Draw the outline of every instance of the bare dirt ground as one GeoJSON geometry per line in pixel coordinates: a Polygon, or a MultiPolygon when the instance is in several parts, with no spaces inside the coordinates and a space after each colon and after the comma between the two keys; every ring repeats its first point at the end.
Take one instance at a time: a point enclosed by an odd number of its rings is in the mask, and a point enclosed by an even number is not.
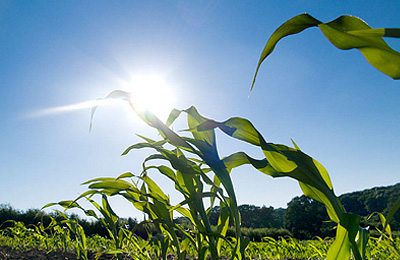
{"type": "MultiPolygon", "coordinates": [[[[69,252],[65,253],[56,251],[54,251],[47,253],[43,250],[15,250],[9,247],[4,246],[0,246],[0,260],[81,260],[77,256],[76,252],[69,252]]],[[[89,252],[87,257],[91,260],[99,259],[100,260],[116,260],[116,257],[112,255],[103,255],[97,258],[93,252],[89,252]]],[[[177,259],[173,255],[170,255],[166,258],[169,260],[177,259]]],[[[132,260],[132,258],[126,255],[122,257],[125,260],[132,260]]],[[[231,258],[221,258],[221,260],[228,260],[231,258]]],[[[284,259],[287,260],[303,260],[301,259],[284,259]]]]}
{"type": "MultiPolygon", "coordinates": [[[[54,251],[47,253],[43,250],[15,250],[9,247],[1,246],[0,249],[0,260],[34,260],[32,259],[39,260],[80,260],[77,256],[76,252],[68,252],[66,253],[54,251]]],[[[106,260],[117,259],[112,255],[103,255],[98,258],[100,260],[106,260]]],[[[89,252],[88,255],[89,259],[96,259],[94,253],[89,252]]],[[[128,260],[133,259],[125,256],[123,259],[128,260]]]]}

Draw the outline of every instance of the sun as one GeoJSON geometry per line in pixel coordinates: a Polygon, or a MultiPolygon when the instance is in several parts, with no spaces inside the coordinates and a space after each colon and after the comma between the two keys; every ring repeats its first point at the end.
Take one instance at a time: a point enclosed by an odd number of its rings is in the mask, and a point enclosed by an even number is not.
{"type": "Polygon", "coordinates": [[[166,119],[173,108],[174,101],[175,99],[171,88],[166,84],[165,80],[162,76],[158,75],[132,75],[130,83],[124,88],[131,93],[131,101],[139,111],[149,110],[161,119],[166,119]]]}

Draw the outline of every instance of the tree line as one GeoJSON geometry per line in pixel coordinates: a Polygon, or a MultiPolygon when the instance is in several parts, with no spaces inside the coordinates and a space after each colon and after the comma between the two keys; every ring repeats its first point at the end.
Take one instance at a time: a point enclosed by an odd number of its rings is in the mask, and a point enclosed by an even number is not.
{"type": "MultiPolygon", "coordinates": [[[[267,236],[275,237],[289,235],[299,239],[310,239],[316,236],[323,237],[334,236],[333,223],[329,222],[329,218],[323,204],[304,196],[293,198],[287,205],[287,209],[244,204],[239,206],[239,210],[241,217],[241,225],[246,235],[252,240],[258,241],[267,236]]],[[[343,205],[347,211],[363,216],[362,223],[365,226],[371,226],[370,230],[375,230],[375,227],[379,228],[381,224],[378,216],[374,216],[369,219],[368,218],[373,212],[380,212],[386,215],[400,196],[400,183],[385,187],[377,187],[370,189],[344,194],[339,197],[343,205]]],[[[0,204],[0,224],[8,220],[20,221],[27,225],[36,224],[40,222],[47,226],[50,221],[50,217],[55,218],[59,217],[57,212],[47,214],[43,211],[38,209],[29,209],[25,211],[20,211],[13,208],[8,204],[0,204]]],[[[78,220],[79,224],[83,227],[87,235],[91,235],[98,234],[102,236],[108,236],[107,230],[97,221],[91,221],[86,219],[80,218],[75,214],[70,214],[69,217],[78,220]]],[[[390,224],[395,234],[400,234],[400,212],[397,212],[390,224]]],[[[215,206],[209,213],[210,221],[212,225],[217,225],[219,213],[219,207],[215,206]]],[[[135,226],[138,222],[135,218],[120,218],[119,224],[131,228],[135,226]]],[[[137,229],[136,233],[142,237],[147,238],[148,232],[155,233],[151,226],[147,225],[137,229]]],[[[174,221],[184,226],[186,222],[183,218],[178,218],[174,221]]],[[[7,227],[8,223],[4,223],[1,228],[7,227]]]]}

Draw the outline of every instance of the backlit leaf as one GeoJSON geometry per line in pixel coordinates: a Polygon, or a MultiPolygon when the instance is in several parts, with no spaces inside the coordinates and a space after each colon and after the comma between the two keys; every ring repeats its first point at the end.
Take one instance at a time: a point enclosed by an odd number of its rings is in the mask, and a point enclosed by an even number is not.
{"type": "Polygon", "coordinates": [[[356,48],[359,49],[370,64],[383,73],[395,79],[400,79],[400,53],[390,48],[384,40],[380,37],[374,37],[357,34],[348,34],[352,31],[367,30],[372,28],[359,18],[352,16],[341,16],[333,21],[325,24],[321,24],[318,26],[330,42],[338,48],[344,50],[356,48]]]}
{"type": "Polygon", "coordinates": [[[386,219],[383,224],[384,228],[383,227],[384,231],[388,226],[389,223],[392,219],[393,218],[395,213],[400,209],[400,198],[398,198],[398,199],[389,212],[386,219]]]}
{"type": "Polygon", "coordinates": [[[108,189],[108,188],[116,190],[126,190],[131,188],[132,186],[133,185],[129,183],[121,180],[115,180],[115,179],[112,181],[105,181],[94,183],[89,186],[90,189],[108,189]]]}
{"type": "Polygon", "coordinates": [[[251,88],[252,89],[254,85],[258,71],[262,62],[272,53],[277,43],[283,38],[290,35],[299,33],[304,30],[311,27],[316,26],[322,22],[317,20],[313,17],[308,14],[301,14],[290,19],[283,24],[277,29],[274,32],[269,39],[262,53],[258,63],[251,88]]]}
{"type": "Polygon", "coordinates": [[[289,35],[296,34],[308,28],[318,26],[328,40],[339,49],[346,50],[355,48],[359,50],[370,64],[383,73],[395,79],[400,79],[400,53],[389,47],[382,37],[387,37],[400,38],[400,29],[396,28],[387,28],[373,29],[365,22],[359,18],[347,15],[341,16],[331,22],[323,23],[308,14],[301,14],[290,19],[280,26],[270,37],[259,59],[251,88],[253,89],[257,74],[261,64],[273,51],[279,40],[289,35]]]}

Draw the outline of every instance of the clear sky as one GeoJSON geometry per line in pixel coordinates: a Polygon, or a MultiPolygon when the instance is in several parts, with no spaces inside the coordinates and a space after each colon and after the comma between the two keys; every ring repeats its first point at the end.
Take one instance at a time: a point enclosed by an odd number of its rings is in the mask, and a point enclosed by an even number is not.
{"type": "MultiPolygon", "coordinates": [[[[194,104],[203,115],[218,120],[239,116],[250,119],[269,142],[291,145],[291,137],[307,153],[323,164],[329,172],[337,194],[378,186],[394,184],[400,181],[399,147],[400,143],[400,82],[393,80],[374,69],[357,50],[341,51],[331,45],[317,28],[311,28],[298,35],[289,37],[280,42],[272,56],[262,65],[252,96],[248,95],[258,58],[268,38],[277,27],[293,16],[306,12],[323,21],[330,21],[343,14],[351,14],[362,18],[373,27],[400,27],[400,1],[112,1],[4,1],[0,2],[0,203],[9,203],[17,209],[39,208],[48,203],[74,198],[86,190],[80,183],[99,176],[116,176],[127,171],[139,173],[145,152],[137,152],[121,157],[122,150],[140,140],[134,133],[156,138],[155,130],[146,127],[123,103],[99,108],[94,119],[93,130],[89,133],[90,109],[71,106],[106,96],[111,90],[127,88],[135,77],[152,77],[161,79],[170,92],[169,105],[183,110],[194,104]]],[[[283,207],[294,197],[302,194],[297,182],[289,179],[273,179],[248,167],[241,167],[232,172],[239,203],[283,207]]],[[[239,142],[218,135],[222,156],[234,151],[245,150],[257,157],[262,156],[260,152],[239,142]]],[[[115,200],[113,206],[123,216],[141,217],[133,208],[119,200],[115,200]]],[[[156,178],[166,191],[173,193],[170,182],[156,178]]],[[[392,47],[400,50],[400,40],[388,40],[392,47]]]]}

